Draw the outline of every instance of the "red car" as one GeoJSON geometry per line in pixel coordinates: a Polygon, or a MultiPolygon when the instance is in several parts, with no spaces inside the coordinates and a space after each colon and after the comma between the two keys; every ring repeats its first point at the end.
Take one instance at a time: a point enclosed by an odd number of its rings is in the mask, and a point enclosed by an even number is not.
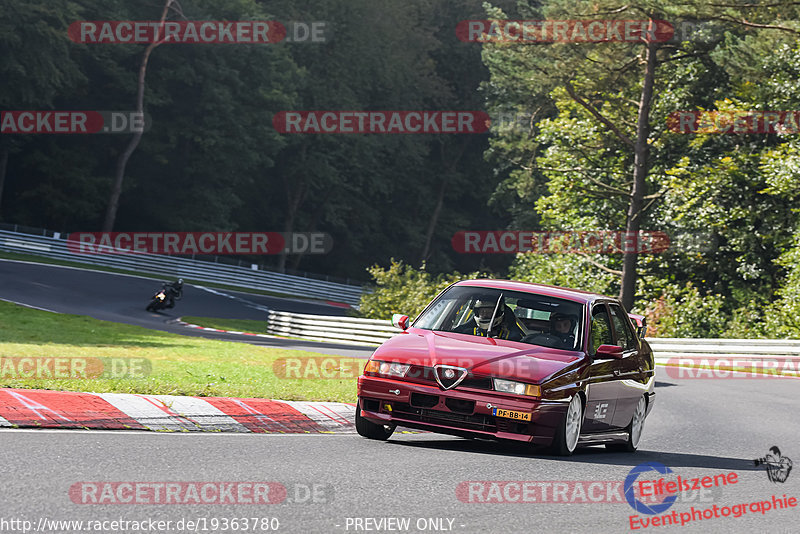
{"type": "Polygon", "coordinates": [[[387,440],[398,426],[462,436],[516,440],[549,447],[554,454],[569,455],[580,445],[605,444],[608,449],[635,451],[639,444],[644,422],[653,405],[655,370],[652,350],[644,339],[645,324],[642,316],[630,316],[616,299],[577,290],[506,280],[470,280],[453,284],[436,297],[410,326],[408,316],[395,315],[393,322],[404,331],[381,345],[371,357],[358,381],[357,432],[366,438],[387,440]]]}

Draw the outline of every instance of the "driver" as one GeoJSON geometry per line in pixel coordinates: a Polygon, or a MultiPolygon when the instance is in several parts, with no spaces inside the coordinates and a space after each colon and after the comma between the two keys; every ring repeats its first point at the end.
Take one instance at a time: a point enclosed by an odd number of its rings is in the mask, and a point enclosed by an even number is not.
{"type": "Polygon", "coordinates": [[[552,335],[558,338],[564,348],[572,348],[575,342],[574,329],[576,322],[577,322],[573,315],[569,315],[564,313],[556,313],[550,318],[551,326],[550,330],[552,335]]]}
{"type": "Polygon", "coordinates": [[[472,306],[474,322],[468,321],[453,330],[458,333],[463,333],[485,337],[489,336],[497,338],[515,341],[520,341],[524,334],[514,315],[506,312],[505,300],[501,299],[499,303],[495,300],[480,297],[472,306]],[[494,314],[494,320],[491,319],[494,314]]]}

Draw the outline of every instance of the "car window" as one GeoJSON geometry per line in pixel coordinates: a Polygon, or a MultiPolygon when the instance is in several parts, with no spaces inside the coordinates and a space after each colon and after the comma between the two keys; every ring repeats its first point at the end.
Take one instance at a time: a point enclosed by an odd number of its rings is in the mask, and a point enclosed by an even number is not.
{"type": "Polygon", "coordinates": [[[590,342],[591,354],[594,354],[599,346],[605,344],[613,344],[613,338],[608,314],[605,305],[599,305],[593,308],[592,315],[590,342]]]}
{"type": "Polygon", "coordinates": [[[475,286],[453,286],[440,295],[429,308],[425,310],[413,324],[415,328],[482,336],[486,336],[486,327],[480,324],[493,323],[490,317],[496,317],[500,323],[492,327],[494,336],[513,341],[568,350],[579,350],[582,330],[583,304],[569,300],[540,294],[475,286]],[[475,309],[487,309],[486,303],[490,304],[489,316],[482,319],[476,316],[475,309]]]}
{"type": "Polygon", "coordinates": [[[614,329],[617,336],[617,344],[627,350],[635,349],[636,347],[633,333],[631,329],[630,319],[618,305],[614,304],[609,304],[612,316],[612,320],[614,325],[614,329]]]}

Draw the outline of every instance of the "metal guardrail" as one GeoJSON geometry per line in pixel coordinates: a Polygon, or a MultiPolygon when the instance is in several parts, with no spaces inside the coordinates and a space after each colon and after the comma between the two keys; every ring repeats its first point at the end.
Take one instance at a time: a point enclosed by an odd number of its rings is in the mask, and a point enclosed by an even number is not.
{"type": "Polygon", "coordinates": [[[325,316],[284,312],[269,311],[267,321],[267,333],[280,336],[295,337],[311,340],[377,346],[401,332],[387,320],[377,320],[345,317],[325,316]]]}
{"type": "MultiPolygon", "coordinates": [[[[303,338],[318,341],[349,343],[377,346],[401,332],[387,320],[378,320],[323,316],[282,312],[269,312],[266,330],[268,334],[303,338]]],[[[794,359],[800,360],[800,340],[721,339],[646,338],[654,352],[657,361],[662,362],[678,358],[695,358],[737,360],[753,360],[773,358],[794,359]]]]}
{"type": "Polygon", "coordinates": [[[193,280],[267,291],[293,296],[323,299],[357,305],[364,289],[360,286],[325,281],[258,269],[256,265],[246,267],[173,256],[126,252],[118,254],[77,254],[68,250],[66,240],[57,233],[52,236],[31,234],[0,230],[0,251],[23,253],[85,264],[101,266],[174,278],[180,277],[193,280]]]}
{"type": "Polygon", "coordinates": [[[791,359],[800,359],[800,340],[746,339],[701,339],[661,338],[646,338],[657,358],[668,359],[693,358],[736,360],[748,360],[774,358],[791,359]]]}

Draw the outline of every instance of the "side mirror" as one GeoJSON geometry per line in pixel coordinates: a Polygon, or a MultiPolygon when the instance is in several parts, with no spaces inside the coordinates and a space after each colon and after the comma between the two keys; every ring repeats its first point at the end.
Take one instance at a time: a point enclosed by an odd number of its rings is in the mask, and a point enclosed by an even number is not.
{"type": "Polygon", "coordinates": [[[398,314],[393,314],[391,322],[393,326],[400,329],[405,331],[409,328],[410,322],[408,315],[398,314]]]}
{"type": "Polygon", "coordinates": [[[646,317],[640,315],[632,314],[628,314],[634,327],[635,332],[640,339],[644,339],[646,335],[647,329],[647,324],[646,317]]]}
{"type": "Polygon", "coordinates": [[[604,344],[598,347],[595,354],[595,359],[621,359],[623,356],[623,349],[621,346],[604,344]]]}

